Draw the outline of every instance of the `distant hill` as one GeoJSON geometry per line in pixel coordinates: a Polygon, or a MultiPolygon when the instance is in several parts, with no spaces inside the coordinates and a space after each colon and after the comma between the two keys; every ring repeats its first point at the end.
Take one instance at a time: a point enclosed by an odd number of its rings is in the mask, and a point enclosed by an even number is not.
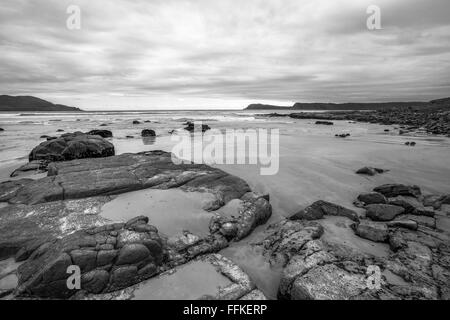
{"type": "Polygon", "coordinates": [[[450,108],[450,98],[445,98],[443,99],[433,100],[429,102],[397,102],[375,103],[296,103],[291,107],[274,106],[261,104],[251,104],[244,110],[265,110],[272,109],[295,110],[387,110],[397,108],[403,108],[408,107],[417,108],[421,108],[425,107],[434,108],[438,107],[443,108],[450,108]]]}
{"type": "Polygon", "coordinates": [[[286,109],[288,110],[292,108],[293,107],[288,106],[282,107],[284,106],[279,106],[263,104],[251,104],[245,109],[248,110],[267,110],[282,109],[286,109]]]}
{"type": "Polygon", "coordinates": [[[81,109],[58,104],[54,104],[45,100],[36,97],[30,96],[18,96],[0,95],[0,111],[57,111],[78,112],[82,111],[81,109]]]}

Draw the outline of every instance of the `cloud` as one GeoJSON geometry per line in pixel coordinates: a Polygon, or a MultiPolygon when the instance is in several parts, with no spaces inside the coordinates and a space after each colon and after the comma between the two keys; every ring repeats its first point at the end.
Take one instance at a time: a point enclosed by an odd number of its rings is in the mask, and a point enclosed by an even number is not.
{"type": "Polygon", "coordinates": [[[32,94],[59,102],[88,108],[139,107],[145,108],[188,107],[244,107],[246,103],[262,101],[292,102],[297,101],[362,101],[425,100],[450,95],[450,21],[446,15],[450,8],[448,0],[423,1],[419,0],[360,0],[284,0],[274,1],[252,0],[140,0],[136,1],[78,0],[3,0],[0,4],[0,85],[6,94],[32,94]],[[369,31],[366,27],[366,8],[373,3],[381,8],[382,30],[369,31]],[[72,4],[79,5],[82,13],[80,30],[66,29],[67,7],[72,4]]]}

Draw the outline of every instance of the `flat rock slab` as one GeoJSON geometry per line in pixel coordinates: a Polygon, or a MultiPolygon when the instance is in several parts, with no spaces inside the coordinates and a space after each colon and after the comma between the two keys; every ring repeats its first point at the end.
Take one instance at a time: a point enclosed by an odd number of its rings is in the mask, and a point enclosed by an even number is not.
{"type": "Polygon", "coordinates": [[[122,194],[126,192],[149,188],[166,189],[180,187],[188,191],[207,191],[216,195],[216,200],[210,204],[208,209],[215,210],[232,199],[239,198],[250,191],[248,184],[242,179],[228,174],[221,170],[198,164],[174,164],[171,153],[160,151],[152,151],[136,154],[127,154],[111,157],[95,159],[83,159],[64,162],[54,162],[49,165],[49,176],[38,180],[21,180],[22,187],[16,182],[12,187],[10,182],[0,185],[0,200],[9,202],[13,204],[35,204],[59,200],[76,199],[104,195],[122,194]]]}

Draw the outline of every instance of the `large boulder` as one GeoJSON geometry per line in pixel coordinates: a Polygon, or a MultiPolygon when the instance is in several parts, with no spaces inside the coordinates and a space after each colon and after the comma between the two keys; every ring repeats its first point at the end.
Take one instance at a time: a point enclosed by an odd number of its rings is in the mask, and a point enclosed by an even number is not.
{"type": "Polygon", "coordinates": [[[384,204],[372,204],[367,206],[366,207],[366,217],[367,217],[375,221],[389,221],[394,219],[395,217],[404,213],[405,209],[401,207],[392,205],[384,204]]]}
{"type": "Polygon", "coordinates": [[[29,161],[37,160],[58,161],[66,161],[75,159],[90,158],[95,158],[113,156],[115,152],[113,144],[98,135],[90,135],[79,132],[64,134],[60,137],[56,139],[44,142],[33,149],[29,155],[29,161]]]}
{"type": "Polygon", "coordinates": [[[358,221],[358,216],[356,212],[339,205],[329,202],[321,200],[315,202],[311,205],[301,210],[289,218],[292,220],[301,220],[299,219],[312,220],[321,219],[324,215],[339,216],[349,217],[348,218],[354,221],[358,221]]]}

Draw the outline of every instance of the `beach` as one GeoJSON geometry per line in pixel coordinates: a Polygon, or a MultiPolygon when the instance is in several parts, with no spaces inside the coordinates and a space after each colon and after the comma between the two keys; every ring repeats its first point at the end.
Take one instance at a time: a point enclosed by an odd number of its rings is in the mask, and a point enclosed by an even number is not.
{"type": "MultiPolygon", "coordinates": [[[[279,151],[279,171],[273,175],[261,175],[258,165],[242,164],[214,165],[226,172],[244,179],[254,191],[270,195],[272,214],[268,222],[260,226],[246,238],[219,252],[241,267],[270,300],[276,298],[282,267],[270,263],[263,257],[261,250],[251,245],[264,237],[266,226],[279,221],[318,200],[324,200],[351,208],[358,193],[371,191],[376,186],[388,183],[400,183],[408,185],[420,185],[424,193],[450,194],[448,159],[450,155],[450,137],[421,134],[397,135],[398,127],[345,121],[335,121],[333,126],[321,126],[310,120],[282,118],[265,118],[248,111],[196,112],[170,111],[164,112],[129,112],[69,113],[1,114],[0,123],[5,130],[1,135],[0,182],[15,179],[9,177],[12,171],[28,161],[28,154],[32,148],[42,142],[41,135],[56,136],[64,132],[87,131],[94,129],[106,129],[113,132],[113,138],[107,139],[114,145],[117,155],[155,150],[171,151],[176,142],[168,131],[181,129],[185,121],[201,121],[214,129],[278,129],[280,134],[279,151]],[[365,166],[381,167],[389,172],[371,177],[356,175],[355,170],[365,166]],[[157,137],[141,138],[140,131],[144,129],[153,129],[157,137]],[[344,139],[336,138],[335,134],[350,133],[350,137],[344,139]],[[416,141],[416,147],[405,146],[406,141],[416,141]],[[135,119],[141,124],[131,124],[135,119]]],[[[102,216],[109,221],[124,221],[138,215],[147,215],[154,224],[160,227],[160,232],[171,235],[186,229],[196,234],[206,234],[210,215],[197,216],[208,194],[160,191],[150,189],[122,194],[102,207],[102,216]]],[[[339,228],[341,217],[324,223],[332,235],[342,239],[347,237],[352,244],[354,236],[349,227],[339,228]]],[[[369,243],[364,250],[373,253],[387,251],[385,245],[369,243]]],[[[27,175],[33,179],[44,177],[45,173],[27,175]]],[[[167,292],[162,295],[167,298],[167,292]]]]}

